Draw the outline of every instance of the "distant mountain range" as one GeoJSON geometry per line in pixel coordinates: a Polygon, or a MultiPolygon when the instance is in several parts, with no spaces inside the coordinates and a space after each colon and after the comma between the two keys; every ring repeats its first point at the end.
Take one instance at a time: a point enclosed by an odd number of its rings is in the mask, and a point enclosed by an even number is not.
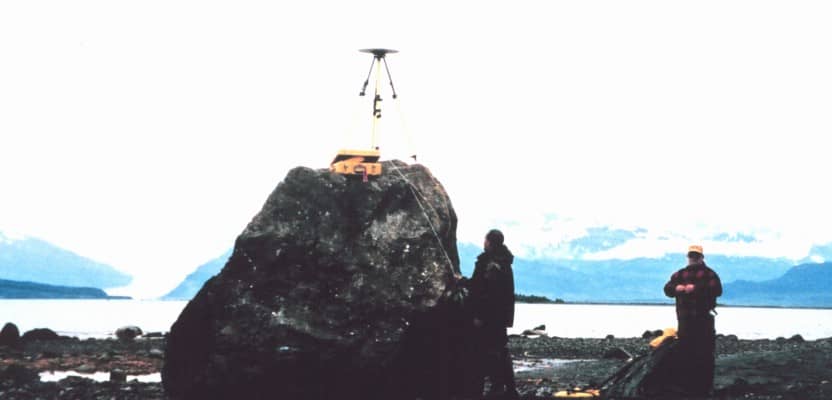
{"type": "Polygon", "coordinates": [[[96,262],[66,250],[60,248],[45,241],[33,238],[13,239],[0,233],[0,279],[38,283],[52,285],[77,287],[112,288],[125,286],[131,282],[132,277],[108,265],[96,262]]]}
{"type": "Polygon", "coordinates": [[[233,250],[229,250],[219,257],[208,262],[200,266],[192,273],[187,276],[184,281],[170,292],[161,298],[165,300],[189,300],[194,297],[208,279],[220,272],[226,263],[233,250]]]}
{"type": "Polygon", "coordinates": [[[785,306],[819,306],[828,307],[832,306],[832,263],[823,263],[821,264],[803,264],[793,267],[780,278],[759,282],[752,282],[740,280],[724,285],[724,295],[721,302],[733,304],[750,305],[770,305],[775,304],[785,306]]]}
{"type": "Polygon", "coordinates": [[[109,296],[102,290],[97,288],[60,286],[41,284],[30,282],[13,281],[0,279],[0,298],[7,299],[121,299],[127,297],[115,296],[109,296]]]}
{"type": "MultiPolygon", "coordinates": [[[[592,227],[586,235],[527,257],[516,257],[514,264],[516,292],[520,294],[541,296],[573,302],[671,302],[663,294],[662,287],[670,275],[685,264],[685,254],[670,254],[656,258],[593,260],[581,256],[611,250],[643,234],[644,230],[627,231],[592,227]]],[[[709,254],[705,260],[721,277],[726,291],[720,302],[725,304],[824,307],[832,307],[832,264],[819,262],[832,259],[832,244],[815,245],[797,267],[791,260],[783,258],[745,257],[709,254]]],[[[107,294],[97,288],[113,288],[127,285],[131,280],[130,276],[110,266],[93,261],[38,239],[12,239],[0,234],[0,298],[20,296],[31,298],[43,296],[61,298],[80,296],[98,298],[107,294]]],[[[191,299],[208,279],[220,271],[231,254],[230,250],[200,266],[162,299],[191,299]]],[[[471,277],[476,257],[481,251],[480,246],[459,241],[458,247],[463,275],[471,277]]],[[[713,238],[730,242],[750,243],[757,239],[749,235],[726,235],[713,238]]]]}
{"type": "MultiPolygon", "coordinates": [[[[514,263],[515,285],[517,294],[543,296],[552,299],[562,299],[569,302],[654,303],[669,303],[673,301],[663,294],[663,286],[672,273],[685,266],[686,258],[684,254],[671,254],[660,258],[639,258],[628,260],[533,260],[516,257],[514,263]]],[[[705,261],[719,273],[725,289],[725,295],[718,300],[723,304],[816,307],[832,307],[832,292],[827,288],[832,287],[832,264],[807,264],[794,267],[792,262],[786,259],[774,259],[759,257],[738,257],[719,255],[709,255],[705,261]],[[741,279],[750,275],[761,280],[754,282],[741,279]]],[[[231,250],[201,266],[191,274],[175,289],[162,298],[166,299],[191,299],[209,278],[220,271],[231,254],[231,250]]],[[[471,277],[476,257],[481,251],[480,247],[467,243],[458,243],[462,274],[471,277]]]]}
{"type": "MultiPolygon", "coordinates": [[[[532,260],[516,257],[513,266],[517,293],[563,299],[567,302],[645,302],[654,303],[672,302],[663,294],[663,286],[672,273],[685,265],[686,258],[684,254],[672,254],[659,258],[639,258],[627,260],[532,260]]],[[[719,301],[726,304],[789,306],[832,307],[832,296],[829,289],[832,278],[832,268],[817,267],[825,264],[809,264],[793,267],[793,263],[786,259],[773,259],[758,257],[734,257],[719,255],[708,255],[705,261],[719,274],[725,288],[725,294],[719,301]],[[740,280],[752,276],[762,281],[750,282],[740,280]],[[816,282],[809,285],[808,280],[816,282]]],[[[482,250],[477,246],[461,242],[458,246],[462,271],[465,276],[471,275],[476,257],[482,250]]]]}

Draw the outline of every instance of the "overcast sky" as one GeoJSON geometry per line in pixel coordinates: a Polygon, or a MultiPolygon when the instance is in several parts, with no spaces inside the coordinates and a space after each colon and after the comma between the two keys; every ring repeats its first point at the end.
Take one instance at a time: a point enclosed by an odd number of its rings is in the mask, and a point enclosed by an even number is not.
{"type": "MultiPolygon", "coordinates": [[[[143,1],[0,1],[0,230],[38,237],[135,275],[131,294],[151,296],[165,293],[196,266],[226,251],[291,166],[327,167],[337,148],[369,145],[370,98],[357,96],[372,59],[359,48],[388,47],[402,51],[387,59],[400,98],[395,106],[386,85],[380,144],[385,158],[404,158],[413,148],[449,191],[460,218],[459,238],[478,243],[486,228],[501,226],[517,247],[549,244],[580,235],[586,226],[644,227],[652,238],[672,234],[680,245],[721,232],[754,234],[760,242],[741,251],[800,258],[813,243],[832,242],[829,137],[832,128],[832,3],[825,1],[673,1],[475,2],[357,2],[143,1]]],[[[622,251],[630,256],[667,251],[647,238],[622,251]]]]}

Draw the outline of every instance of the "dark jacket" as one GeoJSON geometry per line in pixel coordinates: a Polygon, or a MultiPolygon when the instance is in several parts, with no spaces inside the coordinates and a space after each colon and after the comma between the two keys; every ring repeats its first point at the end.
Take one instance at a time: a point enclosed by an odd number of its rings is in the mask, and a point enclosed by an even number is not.
{"type": "Polygon", "coordinates": [[[513,273],[512,268],[513,256],[506,246],[500,245],[496,249],[482,253],[478,256],[470,283],[470,304],[474,318],[481,320],[486,326],[497,327],[513,327],[515,301],[513,273]]]}
{"type": "Polygon", "coordinates": [[[685,319],[703,317],[716,307],[716,298],[722,294],[722,286],[719,276],[705,264],[701,263],[690,265],[675,272],[664,287],[665,294],[669,297],[675,297],[677,317],[681,320],[685,319]],[[694,284],[694,289],[692,293],[676,293],[675,288],[679,284],[683,285],[694,284]]]}

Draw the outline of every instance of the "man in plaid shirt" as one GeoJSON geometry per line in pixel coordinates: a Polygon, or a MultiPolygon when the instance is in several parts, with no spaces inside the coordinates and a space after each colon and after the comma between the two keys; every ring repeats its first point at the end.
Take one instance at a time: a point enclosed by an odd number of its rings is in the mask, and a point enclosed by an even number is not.
{"type": "Polygon", "coordinates": [[[692,244],[687,251],[688,265],[674,273],[664,287],[665,295],[676,298],[676,308],[680,349],[684,354],[684,364],[680,366],[689,390],[695,395],[708,395],[713,390],[713,380],[715,349],[715,334],[714,321],[716,298],[722,294],[722,286],[719,276],[705,264],[702,246],[692,244]]]}

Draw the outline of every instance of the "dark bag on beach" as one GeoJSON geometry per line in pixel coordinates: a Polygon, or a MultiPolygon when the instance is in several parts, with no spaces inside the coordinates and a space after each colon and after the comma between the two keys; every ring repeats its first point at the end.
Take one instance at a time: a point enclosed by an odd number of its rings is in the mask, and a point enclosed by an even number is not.
{"type": "Polygon", "coordinates": [[[668,339],[651,352],[631,360],[620,369],[601,386],[601,398],[611,400],[643,399],[650,398],[661,398],[660,396],[670,396],[683,392],[678,381],[679,375],[676,367],[682,364],[684,356],[678,340],[668,339]]]}

